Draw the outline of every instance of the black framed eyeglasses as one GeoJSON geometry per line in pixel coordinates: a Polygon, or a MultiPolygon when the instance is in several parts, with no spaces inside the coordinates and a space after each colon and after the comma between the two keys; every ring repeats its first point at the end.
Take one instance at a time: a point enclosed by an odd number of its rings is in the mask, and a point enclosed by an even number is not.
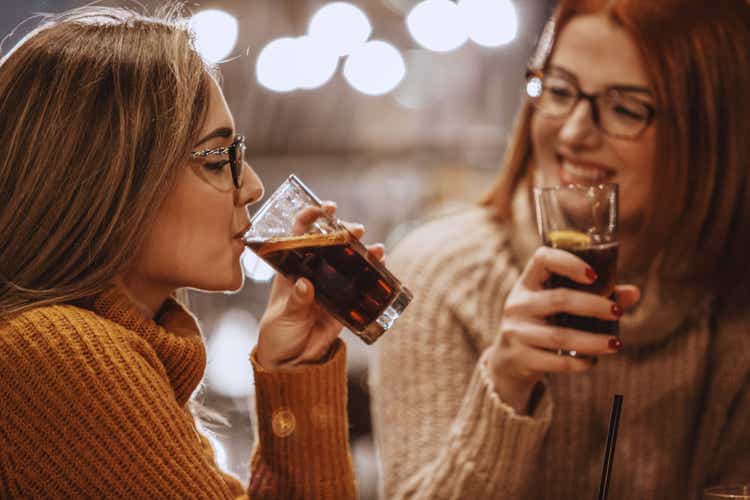
{"type": "Polygon", "coordinates": [[[196,159],[205,158],[211,156],[225,156],[226,158],[215,162],[206,164],[205,168],[211,172],[206,180],[220,188],[228,188],[226,180],[226,175],[222,176],[226,171],[225,167],[229,164],[231,175],[231,182],[235,189],[239,189],[242,187],[246,145],[244,135],[236,135],[232,144],[228,146],[191,152],[191,158],[196,159]]]}
{"type": "Polygon", "coordinates": [[[587,100],[590,106],[593,121],[597,128],[608,136],[635,141],[650,126],[656,114],[655,108],[638,96],[645,94],[644,88],[631,86],[611,86],[601,92],[589,94],[582,91],[575,80],[565,73],[552,71],[548,73],[537,70],[528,70],[526,74],[526,92],[531,102],[542,115],[554,118],[563,118],[568,116],[582,99],[587,100]]]}

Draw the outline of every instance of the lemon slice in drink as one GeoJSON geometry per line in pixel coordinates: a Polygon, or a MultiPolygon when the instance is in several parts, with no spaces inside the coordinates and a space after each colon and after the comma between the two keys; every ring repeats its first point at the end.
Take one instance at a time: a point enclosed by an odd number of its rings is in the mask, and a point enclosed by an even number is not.
{"type": "Polygon", "coordinates": [[[588,235],[574,230],[557,230],[549,232],[547,236],[548,244],[554,248],[569,249],[582,249],[591,245],[592,241],[588,235]]]}

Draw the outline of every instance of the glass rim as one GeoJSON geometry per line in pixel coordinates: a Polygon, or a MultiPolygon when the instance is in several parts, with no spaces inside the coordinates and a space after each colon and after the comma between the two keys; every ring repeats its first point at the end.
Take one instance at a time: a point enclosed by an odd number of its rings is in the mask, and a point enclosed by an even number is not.
{"type": "Polygon", "coordinates": [[[533,189],[535,193],[545,193],[566,190],[572,190],[585,191],[593,189],[604,191],[608,189],[615,191],[619,191],[619,184],[615,183],[603,183],[588,185],[586,184],[570,183],[551,186],[535,186],[533,189]]]}
{"type": "Polygon", "coordinates": [[[727,485],[723,485],[708,487],[702,493],[714,495],[718,498],[733,499],[743,499],[750,498],[750,484],[729,484],[727,485]],[[746,493],[741,492],[745,489],[746,493]]]}
{"type": "Polygon", "coordinates": [[[250,219],[250,223],[251,227],[265,214],[272,204],[281,194],[280,188],[286,183],[290,183],[301,189],[318,206],[322,206],[322,201],[313,193],[311,189],[304,184],[299,177],[294,174],[291,174],[282,182],[279,185],[263,203],[252,216],[250,219]]]}

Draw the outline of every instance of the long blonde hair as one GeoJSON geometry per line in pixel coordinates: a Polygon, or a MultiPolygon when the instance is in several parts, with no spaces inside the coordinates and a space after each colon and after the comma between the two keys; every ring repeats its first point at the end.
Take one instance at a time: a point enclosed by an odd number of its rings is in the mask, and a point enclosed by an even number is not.
{"type": "Polygon", "coordinates": [[[47,19],[0,61],[0,263],[0,317],[41,305],[76,301],[100,293],[132,260],[145,238],[153,218],[197,138],[207,110],[210,78],[217,76],[196,51],[179,6],[173,6],[152,17],[121,8],[84,7],[47,19]]]}
{"type": "MultiPolygon", "coordinates": [[[[657,153],[654,159],[655,173],[652,190],[656,195],[645,215],[639,241],[640,267],[661,253],[659,275],[668,280],[690,281],[707,289],[731,290],[750,284],[747,250],[750,239],[750,116],[747,106],[746,90],[750,82],[750,5],[744,0],[659,0],[562,0],[543,35],[534,63],[544,65],[554,47],[555,37],[570,19],[579,14],[603,13],[630,34],[639,47],[644,64],[654,88],[657,111],[657,153]]],[[[522,110],[499,177],[482,202],[502,219],[510,218],[513,193],[529,178],[532,154],[530,127],[533,111],[527,101],[522,110]]]]}

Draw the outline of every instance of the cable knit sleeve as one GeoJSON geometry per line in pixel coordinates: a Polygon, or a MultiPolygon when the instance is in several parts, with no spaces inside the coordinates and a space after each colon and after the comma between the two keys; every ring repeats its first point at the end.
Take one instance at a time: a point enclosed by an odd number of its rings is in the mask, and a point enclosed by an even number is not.
{"type": "Polygon", "coordinates": [[[731,406],[726,427],[723,432],[721,444],[714,467],[717,478],[711,483],[720,484],[735,484],[750,481],[750,425],[747,424],[750,420],[750,374],[743,385],[743,389],[735,404],[731,406]]]}
{"type": "MultiPolygon", "coordinates": [[[[268,458],[261,464],[254,460],[252,473],[258,471],[258,480],[245,492],[239,482],[216,467],[211,449],[195,428],[192,415],[178,399],[166,369],[148,341],[133,331],[72,305],[36,309],[0,324],[0,497],[201,498],[269,497],[280,498],[353,498],[354,487],[346,440],[345,385],[345,351],[341,347],[329,362],[275,377],[259,374],[257,384],[262,396],[281,402],[297,419],[296,430],[285,427],[263,411],[260,434],[267,435],[270,427],[281,429],[284,438],[262,439],[255,455],[268,458]],[[323,423],[310,421],[316,404],[329,404],[332,408],[316,408],[323,423]],[[328,428],[338,431],[328,441],[328,428]]],[[[177,367],[180,374],[190,367],[177,367]]]]}
{"type": "Polygon", "coordinates": [[[263,369],[258,363],[254,352],[252,357],[256,386],[256,406],[258,443],[251,461],[250,489],[253,499],[299,498],[304,499],[356,499],[353,465],[349,453],[347,409],[346,362],[346,345],[338,339],[331,357],[326,363],[306,365],[291,369],[270,372],[263,369]]]}
{"type": "Polygon", "coordinates": [[[376,437],[383,465],[386,498],[410,498],[414,499],[517,498],[533,474],[535,461],[552,417],[552,403],[548,390],[532,416],[519,416],[499,398],[493,389],[482,355],[497,330],[505,294],[516,277],[508,261],[498,254],[497,230],[475,215],[429,225],[407,238],[389,259],[390,267],[413,290],[415,298],[396,326],[379,341],[375,367],[371,378],[376,437]]]}
{"type": "MultiPolygon", "coordinates": [[[[718,322],[719,327],[714,334],[713,358],[712,363],[714,372],[709,383],[708,398],[703,416],[702,432],[697,440],[701,445],[694,457],[694,470],[692,475],[703,481],[700,487],[723,484],[741,484],[750,482],[750,397],[750,311],[743,309],[736,315],[730,315],[718,322]],[[705,478],[700,474],[700,470],[706,470],[707,474],[705,478]]],[[[742,307],[740,302],[734,305],[742,307]]]]}

